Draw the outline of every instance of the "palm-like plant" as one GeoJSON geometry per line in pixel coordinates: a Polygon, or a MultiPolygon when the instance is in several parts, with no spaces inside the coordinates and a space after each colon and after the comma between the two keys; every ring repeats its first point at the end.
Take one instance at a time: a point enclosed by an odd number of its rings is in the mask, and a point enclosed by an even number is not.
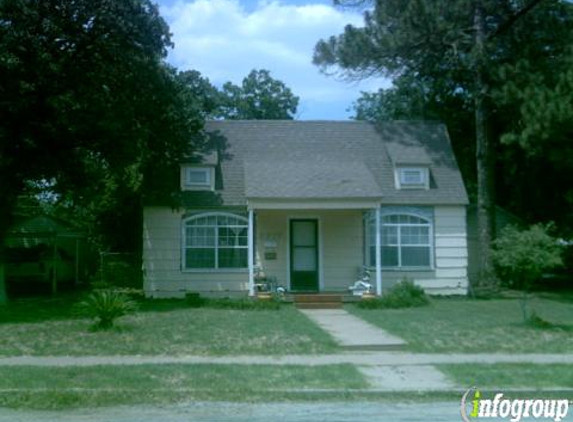
{"type": "Polygon", "coordinates": [[[95,328],[105,330],[112,328],[116,319],[132,312],[136,311],[136,303],[130,299],[124,294],[114,290],[107,289],[105,290],[97,290],[93,292],[84,300],[79,303],[77,307],[78,312],[86,316],[96,319],[95,328]]]}

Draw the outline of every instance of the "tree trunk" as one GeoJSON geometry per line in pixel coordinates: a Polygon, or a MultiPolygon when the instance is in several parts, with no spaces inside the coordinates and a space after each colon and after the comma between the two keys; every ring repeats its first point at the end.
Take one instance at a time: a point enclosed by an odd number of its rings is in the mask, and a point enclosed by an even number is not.
{"type": "MultiPolygon", "coordinates": [[[[5,238],[6,232],[8,228],[7,220],[7,216],[5,212],[0,211],[0,306],[5,305],[8,301],[6,285],[5,274],[5,238]]],[[[0,201],[0,207],[4,207],[3,201],[0,201]]]]}
{"type": "Polygon", "coordinates": [[[5,261],[2,257],[3,252],[1,251],[4,247],[0,246],[0,306],[5,305],[7,302],[6,281],[5,283],[5,268],[4,261],[5,261]]]}
{"type": "Polygon", "coordinates": [[[6,256],[5,251],[5,247],[6,235],[12,223],[12,218],[18,192],[20,188],[20,184],[6,176],[15,173],[8,170],[2,172],[0,168],[0,307],[8,302],[8,298],[6,286],[5,271],[6,256]]]}
{"type": "Polygon", "coordinates": [[[477,0],[475,4],[474,18],[475,38],[475,63],[474,67],[475,77],[475,97],[474,101],[475,111],[476,137],[476,159],[478,184],[477,207],[478,228],[479,268],[477,280],[472,280],[471,290],[474,295],[484,294],[496,287],[491,255],[491,244],[494,233],[495,219],[493,149],[488,130],[488,86],[485,75],[487,59],[485,49],[486,36],[484,11],[481,2],[477,0]]]}

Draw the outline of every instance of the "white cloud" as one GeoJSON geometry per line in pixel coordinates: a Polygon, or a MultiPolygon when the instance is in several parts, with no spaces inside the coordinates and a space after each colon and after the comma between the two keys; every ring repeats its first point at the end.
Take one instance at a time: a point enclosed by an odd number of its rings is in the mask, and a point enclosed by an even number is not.
{"type": "Polygon", "coordinates": [[[341,33],[346,24],[361,25],[362,19],[360,14],[339,10],[324,4],[289,5],[279,1],[262,1],[248,11],[238,0],[204,0],[184,1],[180,0],[170,6],[161,6],[161,13],[170,25],[175,46],[169,57],[169,61],[181,70],[196,69],[218,86],[229,80],[237,84],[253,69],[269,69],[273,77],[283,81],[301,98],[299,109],[300,118],[340,119],[348,115],[345,111],[358,96],[360,90],[370,90],[386,84],[383,80],[371,80],[358,85],[345,83],[321,74],[311,62],[314,45],[320,39],[341,33]]]}

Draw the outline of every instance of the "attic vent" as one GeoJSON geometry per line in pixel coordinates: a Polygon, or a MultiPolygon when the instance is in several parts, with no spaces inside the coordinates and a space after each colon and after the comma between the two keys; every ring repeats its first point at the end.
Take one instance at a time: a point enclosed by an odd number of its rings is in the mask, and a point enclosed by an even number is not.
{"type": "Polygon", "coordinates": [[[408,188],[429,189],[429,169],[422,167],[403,167],[397,169],[396,174],[396,184],[398,189],[403,188],[408,188]]]}

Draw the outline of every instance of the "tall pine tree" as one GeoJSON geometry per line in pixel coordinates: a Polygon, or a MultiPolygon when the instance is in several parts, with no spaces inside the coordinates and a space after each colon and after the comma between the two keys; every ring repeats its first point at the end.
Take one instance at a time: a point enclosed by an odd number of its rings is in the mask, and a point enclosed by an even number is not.
{"type": "MultiPolygon", "coordinates": [[[[480,278],[471,282],[474,292],[488,290],[495,286],[492,270],[490,250],[494,224],[494,147],[490,125],[495,108],[492,102],[492,90],[497,81],[500,65],[513,61],[515,35],[522,32],[527,17],[540,6],[541,0],[517,1],[469,0],[450,1],[444,0],[401,0],[349,1],[339,0],[338,4],[371,6],[364,14],[364,27],[347,26],[343,34],[319,41],[315,48],[314,61],[324,72],[335,71],[350,79],[359,79],[377,75],[400,79],[405,75],[419,79],[421,83],[438,84],[441,91],[452,97],[461,92],[469,99],[474,117],[477,185],[478,233],[480,248],[480,278]]],[[[557,17],[567,15],[569,6],[564,2],[548,2],[544,7],[557,17]]],[[[553,23],[562,27],[564,22],[555,19],[553,23]]]]}

